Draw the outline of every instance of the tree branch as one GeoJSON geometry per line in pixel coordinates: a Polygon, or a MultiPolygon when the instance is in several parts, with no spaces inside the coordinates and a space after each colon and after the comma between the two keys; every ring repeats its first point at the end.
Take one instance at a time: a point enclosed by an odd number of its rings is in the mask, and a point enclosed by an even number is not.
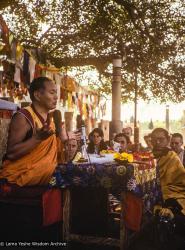
{"type": "Polygon", "coordinates": [[[56,67],[71,66],[84,66],[91,65],[97,67],[99,66],[97,65],[107,64],[107,62],[109,62],[111,63],[114,57],[114,55],[108,55],[106,56],[96,57],[90,56],[92,57],[79,57],[73,58],[69,57],[63,58],[59,58],[51,57],[50,55],[49,60],[53,63],[54,63],[56,67]]]}
{"type": "Polygon", "coordinates": [[[142,17],[141,13],[140,12],[136,6],[132,4],[127,1],[123,0],[114,0],[114,2],[115,2],[119,5],[123,6],[126,10],[130,17],[133,24],[135,28],[141,32],[141,33],[145,35],[153,42],[154,42],[154,37],[150,35],[148,28],[145,21],[142,17]],[[144,25],[145,29],[143,30],[136,22],[137,18],[139,21],[139,19],[141,20],[143,25],[144,25]],[[137,11],[137,15],[136,12],[133,11],[135,10],[137,11]]]}

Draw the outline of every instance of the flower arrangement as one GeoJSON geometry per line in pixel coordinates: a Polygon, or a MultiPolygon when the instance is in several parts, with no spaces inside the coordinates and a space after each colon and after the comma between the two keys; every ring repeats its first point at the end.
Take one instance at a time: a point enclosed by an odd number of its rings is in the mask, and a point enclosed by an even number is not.
{"type": "Polygon", "coordinates": [[[121,162],[132,163],[133,161],[133,155],[128,153],[115,153],[114,156],[114,160],[121,162]]]}
{"type": "Polygon", "coordinates": [[[153,159],[153,156],[151,152],[135,152],[133,153],[134,161],[149,161],[153,159]]]}
{"type": "Polygon", "coordinates": [[[133,155],[134,161],[135,163],[139,163],[139,169],[141,170],[146,169],[155,168],[156,163],[155,162],[153,155],[151,152],[134,152],[133,155]]]}

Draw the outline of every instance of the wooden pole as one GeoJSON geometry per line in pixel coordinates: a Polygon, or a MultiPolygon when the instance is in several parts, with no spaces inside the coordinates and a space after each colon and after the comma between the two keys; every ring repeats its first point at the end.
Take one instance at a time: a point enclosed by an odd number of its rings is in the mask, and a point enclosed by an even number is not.
{"type": "Polygon", "coordinates": [[[134,77],[135,89],[134,105],[134,143],[135,145],[139,144],[139,128],[137,126],[137,105],[138,93],[138,89],[137,74],[137,69],[135,69],[134,77]]]}
{"type": "Polygon", "coordinates": [[[166,105],[166,130],[170,131],[169,130],[170,128],[169,115],[169,105],[166,105]]]}
{"type": "Polygon", "coordinates": [[[113,59],[113,67],[112,86],[112,120],[110,123],[110,136],[112,139],[112,135],[115,133],[120,133],[122,129],[121,114],[121,80],[122,76],[121,74],[122,62],[122,58],[119,56],[116,57],[118,58],[113,59]]]}

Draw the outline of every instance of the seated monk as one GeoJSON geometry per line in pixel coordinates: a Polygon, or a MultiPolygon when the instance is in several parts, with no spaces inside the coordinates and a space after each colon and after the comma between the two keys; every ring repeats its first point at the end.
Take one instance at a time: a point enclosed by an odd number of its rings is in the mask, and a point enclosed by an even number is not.
{"type": "Polygon", "coordinates": [[[177,154],[171,150],[169,146],[170,140],[170,136],[167,130],[161,128],[157,128],[152,131],[151,136],[152,149],[154,156],[157,160],[158,179],[160,183],[161,189],[161,196],[158,202],[154,208],[154,215],[149,222],[145,224],[140,232],[134,237],[130,243],[128,250],[147,250],[151,249],[156,250],[161,250],[165,249],[172,250],[184,250],[185,248],[185,178],[185,170],[177,154]]]}
{"type": "MultiPolygon", "coordinates": [[[[3,167],[0,171],[0,178],[4,178],[10,183],[16,184],[20,186],[43,185],[47,185],[57,165],[57,143],[54,123],[49,113],[52,110],[56,108],[57,100],[57,89],[55,84],[49,79],[45,77],[40,77],[33,80],[30,86],[29,92],[32,103],[31,105],[18,111],[12,118],[10,125],[7,147],[7,151],[3,163],[3,167]]],[[[60,137],[63,141],[67,139],[67,135],[63,129],[60,134],[60,137]]]]}

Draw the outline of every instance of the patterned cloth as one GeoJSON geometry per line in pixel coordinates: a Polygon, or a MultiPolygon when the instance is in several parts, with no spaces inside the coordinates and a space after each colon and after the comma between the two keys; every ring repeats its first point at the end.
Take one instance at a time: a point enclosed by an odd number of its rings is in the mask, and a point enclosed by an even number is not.
{"type": "Polygon", "coordinates": [[[126,227],[137,232],[140,228],[142,219],[142,215],[147,214],[151,215],[153,212],[153,207],[157,202],[160,195],[160,187],[157,180],[157,174],[153,174],[151,175],[150,171],[146,172],[146,168],[145,165],[143,171],[141,166],[139,166],[140,172],[135,171],[137,164],[130,164],[126,163],[123,165],[113,164],[79,164],[75,165],[71,163],[64,165],[59,165],[49,183],[50,187],[56,186],[61,188],[72,187],[97,187],[103,187],[109,190],[107,192],[114,194],[120,201],[122,200],[120,195],[122,191],[126,192],[124,207],[126,203],[125,216],[126,227]],[[145,176],[148,172],[148,177],[143,179],[136,177],[136,172],[141,178],[144,172],[145,176]],[[141,183],[138,179],[143,181],[141,183]]]}
{"type": "MultiPolygon", "coordinates": [[[[157,174],[149,176],[151,178],[146,178],[144,182],[140,183],[136,180],[135,171],[136,165],[132,164],[118,165],[117,163],[113,164],[79,164],[75,165],[70,163],[63,165],[59,165],[49,183],[50,187],[56,186],[63,188],[74,186],[80,186],[84,187],[91,186],[101,186],[110,190],[116,190],[117,193],[121,193],[121,191],[128,191],[143,199],[145,209],[148,211],[152,211],[153,207],[160,199],[161,194],[160,189],[159,183],[157,180],[157,174]]],[[[143,173],[140,169],[140,174],[142,177],[143,173]]]]}
{"type": "Polygon", "coordinates": [[[106,164],[79,164],[75,165],[71,163],[66,164],[58,166],[53,176],[50,181],[50,186],[58,186],[62,188],[63,188],[71,186],[84,186],[82,187],[91,186],[102,186],[106,188],[110,188],[113,187],[118,186],[125,190],[126,186],[126,181],[130,175],[133,170],[133,166],[129,164],[126,166],[119,166],[116,164],[110,164],[112,165],[106,164]]]}

